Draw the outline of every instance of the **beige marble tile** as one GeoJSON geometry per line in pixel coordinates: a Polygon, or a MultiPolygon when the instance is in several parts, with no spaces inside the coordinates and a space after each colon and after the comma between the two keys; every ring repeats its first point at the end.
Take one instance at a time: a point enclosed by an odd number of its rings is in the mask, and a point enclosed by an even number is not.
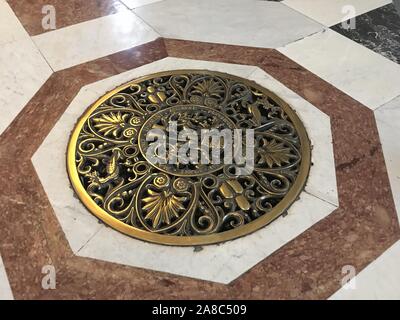
{"type": "Polygon", "coordinates": [[[0,300],[13,300],[13,296],[9,283],[7,276],[1,256],[0,257],[0,300]]]}
{"type": "Polygon", "coordinates": [[[385,158],[386,165],[391,185],[393,195],[398,215],[400,222],[400,139],[399,141],[400,133],[400,96],[375,111],[375,115],[379,132],[381,142],[385,158]]]}
{"type": "Polygon", "coordinates": [[[332,26],[342,21],[347,14],[347,12],[343,12],[345,6],[354,6],[355,14],[357,16],[392,2],[391,0],[333,0],[335,1],[327,0],[284,0],[282,3],[315,20],[327,26],[332,26]]]}
{"type": "Polygon", "coordinates": [[[156,39],[159,35],[130,11],[128,10],[122,12],[95,19],[43,34],[33,37],[34,41],[51,66],[55,71],[63,69],[115,53],[156,39]]]}
{"type": "Polygon", "coordinates": [[[215,1],[211,0],[166,0],[134,9],[134,11],[164,37],[188,40],[270,48],[279,47],[316,32],[322,30],[322,26],[305,16],[278,2],[262,1],[222,0],[215,1]]]}
{"type": "Polygon", "coordinates": [[[1,114],[0,121],[0,134],[4,131],[23,108],[51,75],[52,71],[33,43],[30,38],[11,42],[1,46],[0,51],[0,110],[1,114]]]}
{"type": "Polygon", "coordinates": [[[130,9],[131,9],[139,7],[150,4],[161,1],[163,0],[120,0],[130,9]]]}
{"type": "Polygon", "coordinates": [[[27,39],[29,38],[29,36],[10,7],[5,0],[0,0],[0,46],[7,43],[13,42],[18,40],[27,39]]]}
{"type": "Polygon", "coordinates": [[[375,109],[386,103],[400,94],[400,65],[397,64],[370,50],[343,36],[329,29],[326,30],[278,49],[282,53],[288,57],[358,101],[371,109],[375,109]]]}
{"type": "Polygon", "coordinates": [[[235,279],[291,240],[333,211],[335,207],[330,204],[304,192],[296,203],[291,207],[287,216],[279,218],[271,224],[247,236],[231,241],[216,245],[203,246],[200,251],[192,247],[171,247],[147,243],[142,241],[127,237],[109,228],[102,228],[77,254],[81,256],[110,261],[116,263],[144,268],[205,280],[227,284],[235,279]]]}
{"type": "Polygon", "coordinates": [[[51,203],[57,218],[64,231],[71,248],[75,252],[84,246],[89,239],[103,227],[94,216],[89,213],[79,200],[75,197],[71,188],[66,169],[66,151],[69,138],[69,133],[72,131],[79,116],[96,98],[91,92],[82,90],[71,103],[68,109],[54,127],[32,158],[33,163],[43,186],[51,203]]]}

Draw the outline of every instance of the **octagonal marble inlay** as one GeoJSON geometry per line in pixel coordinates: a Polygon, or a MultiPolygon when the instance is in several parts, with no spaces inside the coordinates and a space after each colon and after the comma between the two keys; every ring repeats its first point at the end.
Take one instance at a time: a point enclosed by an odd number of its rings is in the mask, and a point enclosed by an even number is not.
{"type": "Polygon", "coordinates": [[[172,58],[166,58],[83,87],[69,106],[35,154],[32,160],[57,217],[73,251],[77,256],[88,257],[143,268],[227,284],[235,279],[336,209],[338,205],[338,200],[330,123],[329,117],[257,67],[172,58]],[[152,244],[128,237],[102,224],[93,216],[86,209],[74,195],[69,182],[65,166],[65,155],[69,136],[78,118],[91,103],[108,91],[121,84],[147,74],[175,69],[206,69],[228,73],[252,80],[271,90],[291,105],[304,123],[313,146],[313,164],[307,184],[299,199],[289,210],[288,215],[278,219],[269,225],[252,234],[242,238],[220,244],[201,247],[174,247],[152,244]]]}

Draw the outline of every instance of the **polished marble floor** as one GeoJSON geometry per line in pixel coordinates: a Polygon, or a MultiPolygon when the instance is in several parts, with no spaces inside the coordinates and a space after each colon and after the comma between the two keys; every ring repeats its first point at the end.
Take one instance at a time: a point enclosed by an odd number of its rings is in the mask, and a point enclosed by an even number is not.
{"type": "Polygon", "coordinates": [[[400,141],[400,2],[387,0],[286,0],[280,1],[246,0],[0,0],[0,294],[0,299],[347,299],[400,299],[400,141]],[[203,69],[226,72],[255,82],[271,90],[290,104],[304,123],[313,147],[311,172],[304,191],[285,216],[251,235],[219,245],[180,248],[152,244],[125,236],[101,223],[84,208],[71,190],[65,167],[65,152],[71,130],[83,111],[99,97],[121,84],[143,75],[173,69],[203,69]],[[42,285],[49,266],[55,269],[55,290],[42,285]]]}

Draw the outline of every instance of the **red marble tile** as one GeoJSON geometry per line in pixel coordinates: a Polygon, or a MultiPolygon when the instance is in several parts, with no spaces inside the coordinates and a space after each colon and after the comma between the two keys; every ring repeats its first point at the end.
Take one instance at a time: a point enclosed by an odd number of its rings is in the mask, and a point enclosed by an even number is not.
{"type": "Polygon", "coordinates": [[[46,5],[50,5],[54,6],[56,13],[56,28],[58,29],[79,23],[119,12],[127,9],[120,1],[116,0],[39,0],[7,0],[7,1],[22,24],[30,35],[32,36],[47,32],[52,30],[45,30],[42,26],[42,21],[45,16],[42,12],[42,8],[46,5]]]}

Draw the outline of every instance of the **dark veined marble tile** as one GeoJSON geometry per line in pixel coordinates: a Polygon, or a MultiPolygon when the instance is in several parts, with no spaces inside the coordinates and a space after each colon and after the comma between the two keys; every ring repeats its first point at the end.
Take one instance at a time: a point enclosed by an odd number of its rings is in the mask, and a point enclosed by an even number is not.
{"type": "Polygon", "coordinates": [[[334,26],[331,29],[374,51],[399,64],[400,64],[400,0],[394,0],[395,2],[371,11],[357,17],[356,20],[356,28],[347,30],[343,28],[341,23],[334,26]]]}

